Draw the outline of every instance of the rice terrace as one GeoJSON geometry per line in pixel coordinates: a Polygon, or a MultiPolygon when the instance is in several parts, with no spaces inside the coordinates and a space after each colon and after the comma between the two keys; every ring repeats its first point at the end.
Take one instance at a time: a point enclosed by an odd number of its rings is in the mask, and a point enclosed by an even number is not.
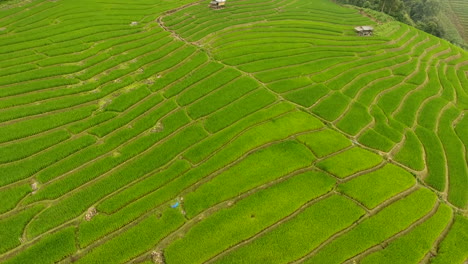
{"type": "MultiPolygon", "coordinates": [[[[361,10],[329,0],[203,0],[0,0],[0,263],[143,263],[174,264],[209,263],[364,263],[428,263],[441,264],[468,263],[468,52],[449,42],[392,19],[382,21],[361,10]],[[369,28],[369,36],[358,36],[355,27],[369,28]]],[[[452,1],[463,7],[463,1],[452,1]]]]}

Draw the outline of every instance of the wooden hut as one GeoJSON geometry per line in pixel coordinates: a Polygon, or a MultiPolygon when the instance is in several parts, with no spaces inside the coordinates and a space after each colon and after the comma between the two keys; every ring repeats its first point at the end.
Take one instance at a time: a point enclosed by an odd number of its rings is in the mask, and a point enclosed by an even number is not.
{"type": "Polygon", "coordinates": [[[356,33],[360,36],[372,36],[373,34],[374,28],[370,26],[357,26],[359,27],[355,27],[355,29],[356,33]]]}
{"type": "Polygon", "coordinates": [[[226,0],[212,0],[210,3],[209,7],[213,9],[220,9],[225,7],[225,4],[226,0]]]}

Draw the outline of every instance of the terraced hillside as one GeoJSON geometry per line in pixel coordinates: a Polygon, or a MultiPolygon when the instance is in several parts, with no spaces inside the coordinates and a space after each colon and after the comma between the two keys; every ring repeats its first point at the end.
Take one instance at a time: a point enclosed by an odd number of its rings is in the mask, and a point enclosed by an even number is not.
{"type": "Polygon", "coordinates": [[[454,0],[447,0],[448,3],[452,12],[453,12],[454,16],[451,16],[461,36],[465,41],[467,44],[468,42],[468,4],[466,1],[454,0]]]}
{"type": "Polygon", "coordinates": [[[352,32],[355,25],[374,24],[370,18],[326,0],[231,0],[225,10],[208,10],[206,2],[177,1],[61,0],[37,0],[21,7],[0,11],[0,205],[0,263],[318,263],[464,263],[468,258],[468,149],[468,54],[446,42],[397,22],[376,26],[377,36],[362,39],[352,32]]]}

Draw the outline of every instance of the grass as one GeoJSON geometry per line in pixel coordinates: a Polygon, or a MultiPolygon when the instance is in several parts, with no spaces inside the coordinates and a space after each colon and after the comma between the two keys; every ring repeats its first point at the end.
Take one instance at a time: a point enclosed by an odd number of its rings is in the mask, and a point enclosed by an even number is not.
{"type": "Polygon", "coordinates": [[[188,74],[195,69],[207,61],[207,56],[203,53],[198,53],[189,59],[189,61],[175,69],[172,70],[161,76],[156,81],[150,88],[153,91],[158,91],[166,87],[188,74]]]}
{"type": "Polygon", "coordinates": [[[116,117],[118,115],[115,113],[108,112],[105,112],[94,115],[87,119],[80,122],[78,122],[72,125],[67,128],[71,133],[77,134],[86,130],[92,127],[109,120],[116,117]]]}
{"type": "Polygon", "coordinates": [[[437,117],[440,112],[447,103],[448,102],[444,99],[442,98],[438,98],[433,100],[426,104],[421,112],[422,113],[418,120],[418,124],[430,130],[435,130],[435,129],[437,125],[437,117]]]}
{"type": "Polygon", "coordinates": [[[310,206],[298,215],[261,236],[249,243],[231,252],[219,260],[218,263],[260,263],[264,262],[273,263],[283,263],[290,262],[304,255],[309,252],[335,233],[347,227],[364,214],[364,211],[351,201],[338,195],[334,195],[329,198],[318,202],[310,206]]]}
{"type": "Polygon", "coordinates": [[[351,135],[356,135],[360,131],[367,125],[372,121],[372,116],[368,113],[368,109],[363,105],[359,103],[351,104],[351,107],[347,113],[344,116],[337,124],[337,127],[341,130],[351,135]]]}
{"type": "Polygon", "coordinates": [[[293,66],[285,68],[281,68],[263,72],[254,75],[263,82],[270,82],[297,76],[313,74],[320,72],[321,69],[334,66],[339,64],[353,60],[353,56],[347,56],[345,57],[341,57],[319,60],[320,61],[306,63],[298,66],[293,66]]]}
{"type": "Polygon", "coordinates": [[[179,176],[190,169],[190,164],[185,161],[175,161],[168,169],[150,176],[132,186],[127,188],[119,193],[105,200],[98,205],[97,209],[101,212],[108,213],[108,214],[113,213],[134,201],[134,200],[144,196],[158,189],[163,186],[168,182],[179,176]]]}
{"type": "Polygon", "coordinates": [[[100,175],[109,171],[118,165],[134,157],[151,146],[151,143],[154,143],[188,123],[187,116],[186,118],[181,111],[179,115],[175,114],[171,116],[171,120],[165,120],[166,130],[165,134],[161,133],[159,138],[153,136],[153,140],[146,140],[146,145],[139,145],[138,142],[128,145],[120,150],[119,155],[113,155],[97,161],[90,165],[62,178],[60,181],[56,181],[41,190],[34,198],[37,200],[50,199],[58,197],[89,181],[94,179],[100,175]]]}
{"type": "Polygon", "coordinates": [[[408,227],[413,222],[422,217],[430,211],[434,205],[436,198],[434,194],[429,191],[424,189],[420,189],[411,195],[393,203],[375,215],[365,220],[359,225],[344,234],[323,247],[313,256],[305,261],[305,263],[340,263],[372,246],[376,245],[408,227]],[[365,240],[359,239],[366,236],[365,240]],[[398,222],[393,220],[398,218],[398,222]]]}
{"type": "Polygon", "coordinates": [[[184,202],[185,207],[188,217],[193,217],[204,210],[220,202],[236,196],[256,187],[274,180],[300,169],[311,165],[314,160],[314,156],[303,145],[293,141],[286,141],[261,150],[250,155],[244,160],[220,174],[213,179],[185,197],[184,202]]]}
{"type": "Polygon", "coordinates": [[[87,188],[79,190],[76,194],[60,201],[57,206],[47,209],[40,214],[29,226],[29,235],[37,235],[43,233],[56,225],[64,222],[82,213],[92,204],[104,196],[124,186],[130,182],[163,165],[172,159],[182,151],[194,143],[203,138],[207,134],[198,126],[191,126],[179,132],[179,136],[171,139],[151,150],[150,155],[146,156],[142,159],[135,160],[127,166],[113,173],[111,177],[107,177],[92,185],[87,188]],[[127,176],[132,175],[132,177],[127,176]]]}
{"type": "Polygon", "coordinates": [[[5,263],[27,263],[33,259],[35,263],[45,264],[59,261],[72,254],[77,249],[74,242],[75,231],[73,227],[69,227],[45,237],[38,242],[29,247],[25,249],[20,253],[4,262],[5,263]]]}
{"type": "Polygon", "coordinates": [[[250,92],[258,87],[258,83],[251,79],[246,77],[242,77],[237,79],[230,83],[223,86],[190,105],[188,108],[188,113],[194,120],[212,113],[221,108],[250,92]]]}
{"type": "Polygon", "coordinates": [[[164,92],[164,97],[169,98],[178,94],[187,88],[220,70],[223,68],[222,64],[217,63],[213,62],[209,62],[209,63],[200,69],[197,69],[185,76],[179,81],[173,85],[169,86],[164,92]]]}
{"type": "Polygon", "coordinates": [[[359,148],[355,147],[321,161],[317,162],[316,166],[340,178],[345,178],[351,175],[364,170],[369,169],[376,166],[382,161],[382,157],[366,150],[359,148]]]}
{"type": "MultiPolygon", "coordinates": [[[[284,58],[276,58],[260,60],[253,62],[244,64],[238,67],[240,70],[253,73],[262,71],[284,67],[292,65],[300,64],[312,61],[320,60],[325,58],[336,57],[343,57],[353,55],[352,53],[346,52],[323,52],[311,53],[304,56],[303,54],[299,55],[295,55],[284,58]]],[[[308,36],[308,34],[303,34],[303,36],[308,36]]],[[[245,35],[241,37],[245,40],[245,35]]],[[[294,37],[301,37],[301,35],[297,36],[294,37]]]]}
{"type": "Polygon", "coordinates": [[[264,89],[260,89],[256,91],[244,97],[243,97],[224,108],[218,111],[207,117],[205,124],[205,128],[212,133],[220,130],[227,127],[240,119],[245,116],[253,113],[269,105],[275,101],[275,96],[271,93],[264,89]]]}
{"type": "Polygon", "coordinates": [[[162,96],[158,95],[153,95],[142,103],[131,109],[124,114],[117,117],[105,123],[101,123],[100,125],[96,126],[89,130],[90,133],[95,135],[99,137],[102,137],[121,127],[126,124],[127,124],[150,109],[155,105],[163,101],[162,96]]]}
{"type": "Polygon", "coordinates": [[[112,102],[108,105],[103,108],[107,111],[113,111],[122,112],[126,110],[133,105],[149,95],[150,93],[146,86],[142,86],[132,90],[128,91],[128,92],[123,94],[112,100],[112,102]]]}
{"type": "Polygon", "coordinates": [[[226,68],[215,74],[190,87],[178,96],[177,101],[180,105],[184,106],[189,104],[206,95],[218,88],[229,83],[241,75],[241,73],[234,69],[226,68]]]}
{"type": "Polygon", "coordinates": [[[415,170],[420,171],[424,169],[425,165],[423,158],[425,154],[423,148],[423,147],[418,138],[414,132],[407,132],[405,137],[405,141],[402,147],[399,151],[395,156],[394,159],[399,162],[415,170]]]}
{"type": "Polygon", "coordinates": [[[454,223],[447,236],[440,245],[439,251],[438,255],[431,259],[431,263],[437,264],[448,263],[461,263],[467,259],[468,255],[468,244],[467,242],[468,234],[467,230],[468,222],[466,218],[460,215],[456,215],[454,223]]]}
{"type": "Polygon", "coordinates": [[[299,136],[298,139],[301,142],[307,145],[317,157],[323,157],[330,154],[334,153],[352,145],[352,144],[346,137],[339,133],[333,130],[328,129],[316,132],[304,135],[299,136]],[[322,143],[326,142],[326,144],[322,143]]]}
{"type": "Polygon", "coordinates": [[[378,23],[359,11],[326,0],[285,2],[278,0],[229,1],[226,9],[214,10],[192,0],[166,1],[141,0],[129,3],[114,0],[50,1],[31,1],[22,6],[16,0],[0,11],[0,201],[0,263],[98,263],[149,262],[152,250],[161,250],[167,263],[198,263],[212,260],[227,263],[282,263],[300,261],[319,263],[365,262],[419,262],[424,258],[437,263],[456,263],[465,261],[466,173],[467,141],[465,109],[468,105],[466,51],[444,41],[375,13],[369,14],[385,21],[378,23]],[[352,30],[357,25],[374,25],[375,36],[362,38],[352,30]],[[84,214],[92,207],[98,212],[87,222],[84,214]]]}
{"type": "Polygon", "coordinates": [[[4,177],[0,179],[0,184],[2,186],[27,178],[35,173],[80,150],[96,142],[94,137],[85,135],[77,138],[57,145],[39,154],[17,162],[7,164],[2,166],[2,169],[5,174],[10,176],[8,177],[4,177]],[[21,166],[17,165],[21,162],[21,166]]]}
{"type": "Polygon", "coordinates": [[[7,212],[12,209],[15,208],[19,201],[32,191],[32,187],[28,184],[24,184],[22,185],[16,186],[6,189],[2,190],[0,194],[0,198],[2,202],[1,206],[0,207],[0,213],[3,213],[7,212]]]}
{"type": "Polygon", "coordinates": [[[404,126],[399,123],[391,118],[386,116],[384,112],[378,107],[374,107],[371,111],[375,122],[375,126],[374,130],[378,133],[392,141],[396,143],[402,141],[403,137],[404,126]]]}
{"type": "Polygon", "coordinates": [[[391,150],[391,148],[396,144],[393,142],[388,138],[382,135],[376,131],[372,129],[365,131],[358,139],[359,143],[360,143],[368,147],[387,152],[391,150]]]}
{"type": "Polygon", "coordinates": [[[152,248],[159,240],[184,223],[185,219],[183,217],[177,210],[169,209],[161,213],[151,214],[139,224],[129,229],[120,236],[106,242],[95,249],[84,257],[78,260],[77,263],[97,263],[104,262],[121,263],[127,261],[136,256],[152,248]],[[133,250],[127,250],[130,245],[133,250]]]}
{"type": "Polygon", "coordinates": [[[22,159],[32,155],[66,140],[70,138],[70,134],[63,130],[60,130],[55,132],[50,133],[26,140],[11,144],[5,146],[0,149],[0,163],[5,163],[14,161],[22,159]]]}
{"type": "Polygon", "coordinates": [[[31,207],[18,213],[0,220],[0,238],[2,242],[0,246],[0,253],[4,253],[11,249],[15,248],[21,244],[21,239],[25,225],[44,207],[39,205],[40,206],[31,207]]]}
{"type": "Polygon", "coordinates": [[[365,257],[361,262],[362,264],[371,263],[399,263],[418,262],[422,260],[425,255],[430,251],[433,244],[437,238],[448,224],[451,218],[452,209],[445,205],[441,205],[435,214],[435,215],[416,227],[407,234],[399,238],[392,242],[384,249],[365,257]]]}
{"type": "Polygon", "coordinates": [[[312,108],[312,112],[316,114],[324,119],[328,121],[332,121],[337,119],[345,110],[347,104],[349,103],[350,99],[344,95],[338,92],[336,92],[325,98],[312,108]]]}
{"type": "Polygon", "coordinates": [[[373,172],[360,176],[344,183],[338,185],[338,190],[355,199],[365,205],[367,208],[372,209],[386,200],[416,184],[416,181],[413,176],[401,168],[391,164],[387,164],[382,168],[373,172]]]}
{"type": "Polygon", "coordinates": [[[92,112],[96,109],[96,106],[92,105],[73,111],[69,110],[64,112],[61,112],[23,121],[0,127],[0,143],[6,142],[21,138],[35,135],[42,132],[68,124],[73,122],[78,121],[90,116],[92,112]]]}
{"type": "Polygon", "coordinates": [[[445,176],[447,172],[446,163],[446,159],[443,148],[442,144],[436,134],[433,132],[423,128],[418,128],[416,132],[419,138],[422,142],[426,150],[425,152],[427,156],[426,161],[428,170],[428,174],[425,180],[428,184],[440,191],[443,191],[446,185],[445,180],[445,176]]]}
{"type": "Polygon", "coordinates": [[[308,86],[304,88],[292,91],[288,93],[284,94],[284,98],[305,107],[309,107],[316,103],[318,100],[328,94],[329,90],[325,85],[320,84],[318,85],[314,85],[308,86]]]}
{"type": "Polygon", "coordinates": [[[222,210],[195,226],[181,239],[177,240],[166,249],[165,254],[167,262],[179,263],[200,263],[207,260],[228,247],[248,238],[296,210],[306,202],[315,198],[329,191],[334,184],[334,180],[329,177],[319,173],[315,173],[314,177],[309,173],[299,175],[265,190],[260,191],[245,199],[238,202],[230,208],[222,210]],[[197,241],[203,241],[203,243],[194,243],[197,241]]]}
{"type": "Polygon", "coordinates": [[[280,103],[258,111],[240,120],[226,129],[199,143],[193,147],[184,154],[184,157],[193,163],[198,163],[220,149],[224,145],[244,131],[248,129],[252,126],[257,126],[264,122],[267,122],[271,119],[279,116],[293,110],[294,108],[290,103],[280,103]]]}
{"type": "Polygon", "coordinates": [[[441,117],[441,121],[440,122],[442,125],[439,131],[439,136],[443,144],[445,153],[447,158],[447,166],[449,173],[449,189],[448,200],[462,208],[465,208],[468,204],[468,194],[466,190],[468,186],[468,169],[466,161],[463,157],[463,143],[457,136],[453,128],[452,122],[459,114],[459,110],[452,107],[447,110],[441,117]]]}

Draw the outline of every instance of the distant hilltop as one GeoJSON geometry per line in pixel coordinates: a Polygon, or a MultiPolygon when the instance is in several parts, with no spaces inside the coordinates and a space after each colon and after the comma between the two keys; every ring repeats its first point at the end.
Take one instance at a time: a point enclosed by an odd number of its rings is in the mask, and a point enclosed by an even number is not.
{"type": "Polygon", "coordinates": [[[417,28],[433,35],[446,39],[455,44],[464,48],[468,48],[468,1],[460,0],[390,0],[370,0],[366,1],[354,0],[338,0],[339,3],[352,5],[385,13],[391,16],[397,20],[417,28]]]}

